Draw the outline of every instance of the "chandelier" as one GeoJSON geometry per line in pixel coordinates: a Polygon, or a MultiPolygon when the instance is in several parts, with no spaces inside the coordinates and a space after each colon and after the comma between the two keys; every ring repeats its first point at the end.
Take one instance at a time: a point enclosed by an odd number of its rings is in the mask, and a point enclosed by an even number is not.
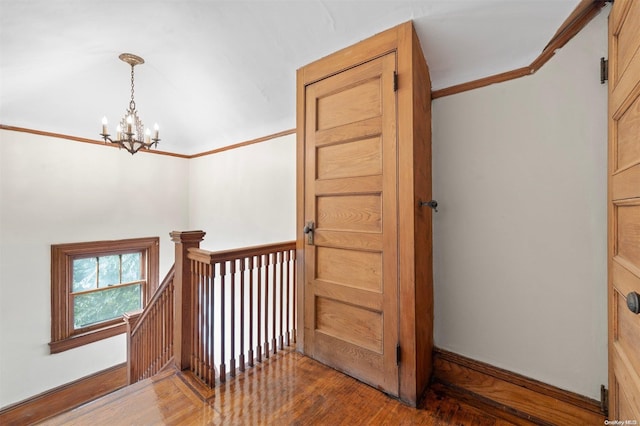
{"type": "Polygon", "coordinates": [[[123,53],[119,55],[119,59],[127,63],[131,66],[131,98],[128,109],[117,127],[115,140],[111,138],[107,126],[107,118],[103,116],[102,123],[102,133],[100,133],[106,143],[117,144],[120,148],[124,148],[133,155],[140,150],[144,149],[148,150],[157,145],[159,141],[159,128],[157,122],[154,126],[154,133],[152,138],[150,128],[145,129],[143,124],[138,115],[134,98],[134,66],[144,64],[144,59],[136,55],[128,53],[123,53]]]}

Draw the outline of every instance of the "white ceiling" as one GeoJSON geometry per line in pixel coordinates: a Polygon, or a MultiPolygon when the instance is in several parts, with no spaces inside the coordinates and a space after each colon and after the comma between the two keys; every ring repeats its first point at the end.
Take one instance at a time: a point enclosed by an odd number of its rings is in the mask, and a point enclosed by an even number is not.
{"type": "Polygon", "coordinates": [[[536,58],[580,0],[426,0],[420,1],[308,0],[200,1],[190,0],[0,0],[0,124],[22,127],[99,140],[101,116],[108,116],[112,132],[127,108],[130,95],[130,67],[118,59],[119,53],[128,52],[142,56],[146,63],[135,68],[135,98],[140,117],[149,128],[157,121],[161,127],[160,150],[193,154],[295,128],[295,71],[300,67],[379,32],[413,19],[430,69],[434,90],[526,66],[536,58]]]}

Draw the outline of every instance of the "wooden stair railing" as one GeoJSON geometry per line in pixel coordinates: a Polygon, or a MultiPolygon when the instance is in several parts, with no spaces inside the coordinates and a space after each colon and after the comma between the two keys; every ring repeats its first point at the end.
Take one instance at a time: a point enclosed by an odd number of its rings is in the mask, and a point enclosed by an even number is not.
{"type": "Polygon", "coordinates": [[[151,300],[143,310],[125,314],[124,318],[127,325],[127,357],[128,383],[131,384],[154,375],[160,371],[173,360],[174,352],[174,332],[173,328],[174,310],[174,284],[175,266],[172,266],[169,272],[154,294],[151,300]]]}
{"type": "Polygon", "coordinates": [[[193,325],[191,338],[190,371],[212,388],[217,381],[224,382],[228,375],[232,377],[249,366],[294,343],[296,338],[295,241],[224,251],[212,252],[196,248],[189,248],[187,257],[190,263],[191,275],[191,321],[193,325]]]}
{"type": "Polygon", "coordinates": [[[203,231],[174,232],[170,234],[175,246],[175,263],[144,310],[126,314],[128,379],[131,384],[156,374],[172,362],[181,370],[188,370],[210,387],[245,369],[296,342],[296,297],[295,274],[296,248],[295,241],[215,252],[200,249],[199,245],[205,235],[203,231]]]}

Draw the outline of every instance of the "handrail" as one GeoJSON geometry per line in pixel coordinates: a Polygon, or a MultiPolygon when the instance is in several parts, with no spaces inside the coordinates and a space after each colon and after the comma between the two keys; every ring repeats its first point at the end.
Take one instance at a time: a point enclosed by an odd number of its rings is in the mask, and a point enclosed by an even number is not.
{"type": "Polygon", "coordinates": [[[236,249],[217,251],[210,251],[199,248],[189,248],[188,251],[190,259],[202,262],[216,263],[228,260],[237,259],[245,257],[255,256],[270,252],[288,250],[295,247],[296,241],[288,241],[284,242],[246,247],[236,249]]]}

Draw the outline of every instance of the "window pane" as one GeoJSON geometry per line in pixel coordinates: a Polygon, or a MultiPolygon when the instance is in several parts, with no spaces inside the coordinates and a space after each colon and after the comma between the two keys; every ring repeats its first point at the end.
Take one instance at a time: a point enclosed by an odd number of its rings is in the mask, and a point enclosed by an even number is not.
{"type": "Polygon", "coordinates": [[[127,282],[136,281],[141,279],[141,253],[136,253],[122,254],[122,282],[127,282]]]}
{"type": "Polygon", "coordinates": [[[77,329],[100,322],[120,317],[127,312],[136,310],[141,308],[141,284],[131,286],[112,288],[86,294],[77,295],[74,299],[74,328],[77,329]]]}
{"type": "Polygon", "coordinates": [[[108,256],[103,256],[99,258],[99,277],[98,286],[101,288],[120,283],[120,255],[112,255],[108,256]]]}
{"type": "Polygon", "coordinates": [[[83,259],[73,259],[73,276],[72,291],[74,292],[96,288],[97,258],[85,258],[83,259]]]}

